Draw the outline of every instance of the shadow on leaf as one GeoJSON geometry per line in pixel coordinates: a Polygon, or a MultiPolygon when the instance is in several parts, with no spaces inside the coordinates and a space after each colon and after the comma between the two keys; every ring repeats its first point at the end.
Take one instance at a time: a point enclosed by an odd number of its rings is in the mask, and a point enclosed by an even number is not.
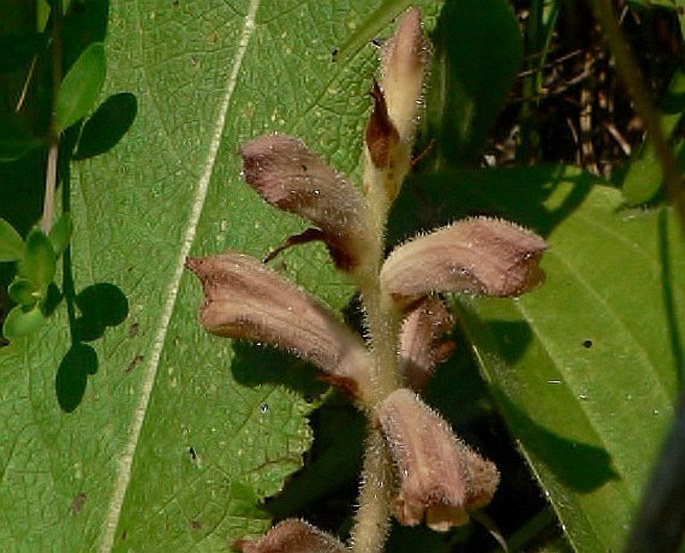
{"type": "Polygon", "coordinates": [[[77,341],[84,342],[95,340],[103,336],[106,328],[116,326],[125,320],[128,314],[128,302],[126,297],[118,287],[109,283],[97,283],[82,290],[74,299],[82,315],[76,319],[74,325],[74,336],[77,341]]]}
{"type": "Polygon", "coordinates": [[[93,375],[97,372],[98,364],[97,354],[91,346],[83,343],[75,343],[63,358],[57,371],[55,382],[56,395],[60,408],[67,413],[73,412],[82,400],[86,389],[88,375],[93,375]]]}
{"type": "Polygon", "coordinates": [[[322,373],[311,365],[296,358],[273,348],[260,346],[246,342],[234,341],[233,347],[236,358],[232,361],[231,369],[235,380],[241,384],[252,387],[263,384],[283,385],[301,394],[306,398],[316,398],[326,391],[328,385],[321,380],[322,373]]]}
{"type": "Polygon", "coordinates": [[[493,216],[507,219],[524,226],[547,238],[557,226],[581,205],[594,186],[604,184],[602,180],[577,168],[548,166],[504,169],[481,169],[452,171],[444,173],[421,175],[408,181],[394,205],[390,219],[388,233],[392,244],[403,241],[420,231],[451,223],[461,218],[479,215],[493,216]]]}
{"type": "Polygon", "coordinates": [[[97,354],[94,348],[83,342],[95,340],[102,337],[107,327],[113,327],[122,323],[128,317],[128,299],[118,287],[109,283],[98,283],[85,288],[82,292],[74,297],[70,252],[65,253],[65,297],[68,307],[72,345],[60,363],[55,380],[55,386],[58,403],[62,410],[69,413],[75,410],[83,399],[87,385],[88,375],[93,375],[97,372],[98,364],[97,354]],[[76,319],[75,312],[76,305],[82,315],[76,319]]]}
{"type": "Polygon", "coordinates": [[[494,394],[508,416],[511,425],[517,429],[516,433],[525,448],[546,465],[555,476],[563,485],[579,492],[589,492],[601,486],[609,480],[618,478],[618,473],[613,469],[610,455],[602,448],[564,438],[540,426],[512,402],[501,390],[495,389],[494,394]]]}
{"type": "Polygon", "coordinates": [[[96,110],[83,126],[76,151],[73,158],[77,160],[87,159],[105,153],[114,147],[126,133],[132,125],[137,113],[137,99],[132,93],[124,92],[109,96],[96,110]]]}

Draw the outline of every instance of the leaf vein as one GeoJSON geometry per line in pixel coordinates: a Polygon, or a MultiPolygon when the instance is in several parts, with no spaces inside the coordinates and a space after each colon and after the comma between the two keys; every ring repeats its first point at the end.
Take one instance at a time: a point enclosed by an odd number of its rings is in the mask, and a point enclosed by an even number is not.
{"type": "Polygon", "coordinates": [[[152,345],[152,350],[146,367],[138,403],[133,413],[123,453],[119,461],[118,472],[112,496],[106,513],[103,533],[99,549],[102,553],[112,551],[116,531],[123,507],[125,494],[130,482],[134,457],[150,399],[169,325],[176,301],[186,258],[194,241],[197,228],[209,187],[226,123],[228,108],[236,86],[240,69],[248,46],[256,26],[256,14],[261,0],[251,0],[248,11],[244,19],[243,27],[219,109],[203,169],[197,183],[189,217],[172,278],[166,294],[166,299],[160,318],[159,328],[152,345]]]}

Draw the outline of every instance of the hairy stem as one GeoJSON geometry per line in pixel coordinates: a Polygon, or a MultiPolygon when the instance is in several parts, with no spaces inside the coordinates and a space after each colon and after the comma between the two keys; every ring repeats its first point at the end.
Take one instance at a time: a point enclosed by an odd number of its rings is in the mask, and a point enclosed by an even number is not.
{"type": "Polygon", "coordinates": [[[381,401],[399,385],[397,367],[397,358],[396,343],[399,317],[390,298],[385,297],[381,288],[379,275],[384,258],[384,248],[385,230],[389,206],[389,202],[377,180],[367,187],[368,210],[373,237],[373,244],[368,256],[368,266],[358,274],[358,281],[365,314],[366,326],[374,359],[372,379],[374,383],[374,389],[372,393],[371,407],[381,401]]]}
{"type": "Polygon", "coordinates": [[[384,296],[380,282],[380,271],[384,258],[384,242],[389,203],[383,181],[367,157],[366,162],[365,188],[367,195],[370,224],[373,234],[373,245],[368,257],[369,263],[357,276],[365,314],[365,320],[373,358],[373,387],[370,404],[365,406],[370,422],[359,499],[359,506],[353,531],[353,552],[358,553],[372,553],[381,551],[387,535],[390,512],[389,507],[392,491],[392,464],[384,440],[374,422],[374,408],[394,390],[400,386],[396,347],[399,319],[399,315],[390,298],[384,296]]]}
{"type": "Polygon", "coordinates": [[[382,551],[388,532],[390,511],[389,507],[392,495],[392,464],[383,438],[379,430],[370,425],[366,447],[359,500],[359,508],[356,514],[355,525],[352,534],[352,553],[377,553],[382,551]]]}
{"type": "Polygon", "coordinates": [[[52,227],[54,216],[55,193],[57,184],[58,174],[59,133],[55,126],[54,109],[62,77],[62,46],[61,35],[62,13],[62,0],[54,0],[52,8],[52,100],[53,111],[48,132],[48,153],[45,184],[45,190],[41,228],[44,233],[49,233],[52,227]]]}

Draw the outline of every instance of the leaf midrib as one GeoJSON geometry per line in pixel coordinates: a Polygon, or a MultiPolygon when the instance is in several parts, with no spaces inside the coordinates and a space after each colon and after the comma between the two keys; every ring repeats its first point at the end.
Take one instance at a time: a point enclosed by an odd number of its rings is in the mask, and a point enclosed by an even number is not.
{"type": "Polygon", "coordinates": [[[176,302],[185,261],[193,244],[215,166],[225,127],[228,110],[237,82],[239,73],[251,38],[256,28],[256,15],[261,0],[250,0],[248,11],[243,20],[242,29],[213,129],[206,159],[200,176],[195,187],[190,212],[171,279],[165,294],[166,300],[159,318],[159,324],[144,371],[141,389],[138,403],[133,411],[123,452],[119,460],[115,484],[110,502],[105,514],[103,529],[98,550],[102,552],[112,551],[116,531],[123,507],[125,495],[129,485],[133,466],[133,460],[148,407],[167,333],[176,302]]]}

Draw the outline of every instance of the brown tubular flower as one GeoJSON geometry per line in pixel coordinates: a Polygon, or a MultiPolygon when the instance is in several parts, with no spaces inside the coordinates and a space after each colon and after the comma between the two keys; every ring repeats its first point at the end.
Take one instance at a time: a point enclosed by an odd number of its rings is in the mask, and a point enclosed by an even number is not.
{"type": "Polygon", "coordinates": [[[542,282],[544,274],[539,266],[539,260],[547,245],[541,237],[510,222],[492,218],[478,217],[464,220],[414,239],[395,249],[385,261],[380,276],[383,290],[398,299],[422,296],[432,292],[465,292],[504,297],[515,296],[532,289],[542,282]]]}
{"type": "Polygon", "coordinates": [[[334,171],[297,139],[287,135],[275,134],[260,137],[247,143],[240,148],[239,152],[243,159],[243,170],[245,179],[269,204],[307,219],[318,227],[336,265],[341,270],[349,271],[360,265],[368,248],[369,233],[363,200],[357,189],[348,181],[334,171]]]}
{"type": "Polygon", "coordinates": [[[300,519],[286,519],[275,526],[263,537],[258,540],[239,540],[233,543],[233,547],[244,553],[342,553],[347,550],[340,541],[310,524],[300,519]]]}
{"type": "Polygon", "coordinates": [[[370,389],[370,358],[361,339],[308,294],[280,277],[277,273],[250,256],[235,252],[229,252],[221,255],[187,259],[186,266],[196,274],[203,284],[205,301],[200,311],[201,324],[210,332],[223,337],[262,342],[290,351],[311,362],[326,373],[330,382],[361,400],[370,389]]]}
{"type": "Polygon", "coordinates": [[[418,392],[422,391],[426,383],[433,373],[434,368],[448,357],[454,349],[454,343],[442,337],[452,329],[454,322],[454,318],[441,300],[433,295],[423,299],[410,310],[401,325],[399,340],[400,346],[400,367],[409,386],[414,390],[418,392]]]}
{"type": "Polygon", "coordinates": [[[389,395],[377,408],[377,418],[398,469],[399,481],[399,492],[394,505],[395,516],[401,524],[413,526],[425,521],[426,525],[437,531],[446,531],[451,527],[466,524],[469,519],[468,511],[484,506],[492,499],[499,481],[499,474],[494,464],[482,458],[456,437],[447,422],[425,405],[416,394],[407,389],[398,389],[389,395]]]}

